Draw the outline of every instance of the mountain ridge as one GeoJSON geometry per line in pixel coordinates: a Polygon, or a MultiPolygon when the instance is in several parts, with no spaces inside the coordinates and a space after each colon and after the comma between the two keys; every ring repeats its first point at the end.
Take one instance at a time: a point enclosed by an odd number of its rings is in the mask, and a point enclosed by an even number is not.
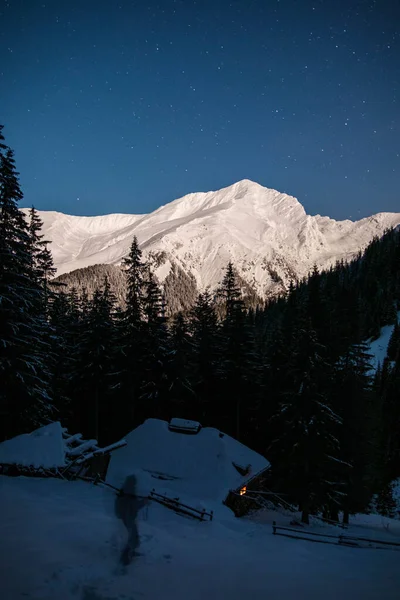
{"type": "Polygon", "coordinates": [[[162,206],[149,214],[139,215],[121,213],[88,217],[73,216],[53,211],[38,211],[44,223],[43,234],[50,242],[58,275],[96,264],[119,264],[129,251],[132,239],[135,234],[145,254],[158,255],[156,274],[162,283],[174,264],[194,278],[199,290],[217,287],[227,263],[232,260],[243,279],[263,298],[286,289],[291,279],[299,279],[307,275],[315,263],[320,268],[327,268],[338,260],[348,260],[365,248],[374,236],[383,234],[386,229],[400,224],[400,213],[380,213],[355,221],[337,221],[326,216],[309,216],[299,201],[292,196],[262,186],[250,180],[242,180],[220,190],[188,194],[162,206]]]}

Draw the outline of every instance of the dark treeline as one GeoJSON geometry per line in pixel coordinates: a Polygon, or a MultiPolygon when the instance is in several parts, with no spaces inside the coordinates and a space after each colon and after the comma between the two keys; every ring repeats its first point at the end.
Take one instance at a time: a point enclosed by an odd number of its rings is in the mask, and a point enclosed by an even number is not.
{"type": "MultiPolygon", "coordinates": [[[[97,289],[103,287],[105,277],[107,277],[111,291],[116,299],[117,306],[122,310],[126,309],[127,283],[126,272],[122,266],[109,264],[97,264],[62,274],[54,279],[54,283],[62,284],[66,292],[70,292],[74,289],[79,296],[84,292],[90,300],[97,289]]],[[[169,260],[171,264],[169,272],[161,285],[165,304],[165,313],[168,318],[180,312],[186,315],[193,307],[196,302],[199,292],[195,279],[191,272],[187,273],[175,263],[171,256],[169,260]]],[[[255,308],[263,304],[263,300],[258,296],[252,287],[240,276],[236,275],[246,308],[255,308]]],[[[146,257],[146,262],[153,271],[160,265],[165,258],[165,253],[158,253],[161,257],[148,253],[146,257]]],[[[223,310],[222,306],[217,305],[217,310],[219,315],[219,309],[223,310]]]]}
{"type": "Polygon", "coordinates": [[[322,274],[315,268],[307,280],[291,285],[288,294],[252,311],[245,306],[233,264],[228,265],[217,294],[200,293],[192,309],[168,318],[164,298],[149,265],[144,260],[136,238],[124,263],[127,281],[123,310],[112,293],[107,276],[90,296],[52,284],[54,270],[51,255],[40,232],[41,222],[33,208],[27,220],[17,208],[22,197],[11,151],[0,138],[0,439],[6,439],[52,420],[59,420],[71,430],[99,440],[102,445],[114,442],[149,417],[194,419],[227,432],[268,457],[273,466],[271,486],[299,505],[306,523],[310,513],[321,512],[334,519],[341,510],[346,521],[351,513],[366,509],[375,493],[382,512],[391,512],[391,481],[400,475],[400,327],[396,324],[389,344],[388,357],[374,373],[364,339],[379,336],[381,326],[395,323],[400,304],[400,232],[392,230],[372,242],[363,255],[348,264],[340,263],[322,274]]]}
{"type": "MultiPolygon", "coordinates": [[[[91,299],[98,288],[103,287],[105,277],[107,277],[111,292],[115,297],[117,306],[121,309],[126,309],[127,280],[124,268],[118,265],[104,264],[97,264],[60,275],[54,281],[62,285],[67,292],[74,290],[80,295],[84,292],[91,299]]],[[[171,260],[171,268],[162,285],[163,294],[166,305],[166,316],[170,317],[180,311],[185,313],[192,308],[198,295],[197,285],[193,275],[187,274],[171,260]]],[[[150,256],[149,268],[157,266],[153,256],[150,256]]]]}

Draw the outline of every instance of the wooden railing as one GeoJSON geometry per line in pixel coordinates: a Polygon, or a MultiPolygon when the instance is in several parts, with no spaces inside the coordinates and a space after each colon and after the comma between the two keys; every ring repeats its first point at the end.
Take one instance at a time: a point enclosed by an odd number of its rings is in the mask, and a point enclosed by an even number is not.
{"type": "Polygon", "coordinates": [[[274,520],[272,527],[273,527],[273,535],[280,535],[291,538],[322,543],[336,544],[364,548],[368,547],[376,549],[383,548],[387,549],[400,550],[400,542],[374,539],[363,537],[352,536],[343,534],[336,535],[314,532],[309,530],[289,528],[282,526],[278,526],[274,520]]]}
{"type": "Polygon", "coordinates": [[[149,495],[149,499],[157,502],[180,513],[196,518],[202,521],[206,520],[213,521],[213,511],[208,512],[204,509],[197,509],[191,506],[181,502],[179,498],[172,498],[166,495],[157,493],[153,488],[149,495]]]}

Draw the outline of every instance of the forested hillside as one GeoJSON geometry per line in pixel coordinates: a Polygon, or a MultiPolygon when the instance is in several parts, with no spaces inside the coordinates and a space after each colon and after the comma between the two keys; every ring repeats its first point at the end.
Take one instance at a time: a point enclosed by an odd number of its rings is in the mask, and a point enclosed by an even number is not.
{"type": "MultiPolygon", "coordinates": [[[[105,278],[107,278],[111,292],[115,298],[117,306],[122,309],[126,309],[127,275],[124,266],[104,264],[98,264],[69,272],[61,275],[54,279],[54,284],[61,284],[66,292],[76,292],[79,296],[84,295],[92,299],[96,289],[103,287],[105,278]]],[[[171,269],[161,284],[155,274],[154,277],[160,287],[165,307],[165,314],[168,318],[180,312],[186,314],[194,307],[199,293],[194,276],[185,272],[175,263],[171,263],[171,269]]],[[[253,287],[236,273],[236,278],[246,307],[255,308],[264,304],[263,300],[257,295],[253,287]]],[[[150,254],[150,258],[145,262],[153,270],[158,266],[157,258],[150,254]]],[[[217,304],[219,305],[218,298],[216,297],[217,304]]]]}
{"type": "MultiPolygon", "coordinates": [[[[124,297],[117,300],[110,286],[111,273],[99,279],[91,294],[54,285],[52,259],[40,231],[41,222],[33,208],[27,221],[17,207],[22,197],[12,152],[0,138],[0,439],[6,439],[55,418],[75,432],[98,439],[101,444],[112,443],[147,418],[186,417],[227,432],[268,457],[273,466],[273,485],[301,506],[305,523],[310,512],[321,511],[334,517],[341,509],[346,520],[350,514],[367,508],[373,494],[378,492],[381,511],[390,511],[390,482],[400,475],[400,326],[395,325],[386,361],[375,372],[371,369],[365,340],[378,335],[382,326],[395,323],[400,304],[400,231],[390,230],[380,239],[374,239],[363,255],[348,264],[340,263],[326,272],[313,271],[307,280],[292,285],[288,294],[249,311],[243,300],[234,265],[228,264],[217,294],[199,293],[193,307],[177,305],[168,319],[164,298],[150,265],[145,263],[136,237],[124,262],[127,282],[124,297]]],[[[168,294],[173,298],[176,284],[171,284],[168,294]]]]}
{"type": "MultiPolygon", "coordinates": [[[[116,306],[124,310],[126,308],[127,278],[125,269],[119,266],[104,264],[100,264],[80,269],[61,275],[55,279],[55,283],[60,283],[66,292],[75,291],[79,296],[83,294],[92,299],[96,289],[103,287],[105,278],[107,278],[111,292],[115,298],[116,306]]],[[[198,292],[195,280],[184,272],[178,265],[172,264],[171,269],[162,285],[162,293],[165,304],[165,313],[168,317],[180,311],[186,312],[192,308],[196,300],[198,292]]],[[[156,264],[153,259],[149,264],[151,269],[156,264]]]]}

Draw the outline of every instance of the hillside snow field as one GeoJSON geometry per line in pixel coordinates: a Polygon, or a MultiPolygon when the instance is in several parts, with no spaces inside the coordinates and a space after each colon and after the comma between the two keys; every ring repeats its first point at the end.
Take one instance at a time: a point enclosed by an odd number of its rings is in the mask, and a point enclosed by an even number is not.
{"type": "MultiPolygon", "coordinates": [[[[151,490],[213,512],[213,520],[199,521],[148,499],[136,518],[141,543],[132,562],[122,561],[132,529],[128,532],[132,507],[124,503],[128,520],[121,515],[121,500],[111,487],[86,481],[49,478],[0,476],[0,593],[5,600],[157,600],[250,599],[255,600],[398,600],[400,587],[400,521],[372,514],[352,516],[350,528],[345,531],[312,517],[310,525],[303,528],[299,523],[300,515],[283,510],[262,510],[250,517],[238,518],[222,502],[230,489],[240,487],[245,477],[233,465],[250,465],[250,475],[269,467],[267,460],[235,440],[208,427],[193,435],[170,431],[167,422],[151,419],[126,436],[127,445],[113,451],[106,481],[120,487],[123,481],[135,474],[138,484],[135,492],[145,498],[151,490]],[[339,545],[337,539],[340,533],[374,540],[373,547],[352,547],[339,545]],[[295,529],[290,535],[305,536],[309,530],[320,535],[312,541],[273,535],[272,525],[274,521],[280,526],[295,529]],[[386,548],[380,541],[398,544],[386,548]]],[[[53,423],[34,432],[2,443],[2,462],[47,465],[64,464],[64,454],[60,454],[61,424],[53,423]]]]}
{"type": "Polygon", "coordinates": [[[302,205],[295,198],[245,179],[219,191],[191,194],[171,202],[147,215],[133,215],[115,214],[93,217],[77,217],[55,212],[38,211],[44,223],[43,234],[50,242],[58,275],[95,264],[119,264],[128,251],[135,234],[143,250],[157,256],[158,266],[156,273],[161,281],[166,277],[173,263],[194,276],[199,289],[218,286],[229,259],[234,263],[240,275],[262,296],[288,285],[290,279],[305,277],[316,263],[322,269],[338,261],[350,259],[367,246],[373,237],[382,235],[385,229],[400,224],[400,213],[382,213],[357,221],[336,221],[327,217],[307,215],[302,205]]]}
{"type": "MultiPolygon", "coordinates": [[[[379,337],[375,340],[371,341],[368,341],[368,351],[371,355],[371,366],[373,367],[373,371],[377,369],[379,365],[382,366],[387,354],[388,345],[392,334],[393,333],[394,325],[388,325],[381,328],[381,332],[379,337]]],[[[397,315],[398,322],[400,320],[400,310],[397,315]]]]}
{"type": "MultiPolygon", "coordinates": [[[[395,550],[346,547],[272,535],[272,520],[287,526],[292,517],[273,511],[262,513],[256,518],[237,519],[230,513],[211,522],[198,522],[178,515],[160,504],[149,504],[139,513],[138,526],[141,538],[140,555],[127,567],[120,566],[119,557],[127,539],[126,529],[114,512],[115,494],[109,489],[81,481],[0,476],[0,596],[6,600],[131,600],[149,599],[194,600],[210,599],[295,600],[398,600],[400,587],[399,553],[395,550]]],[[[400,542],[400,522],[371,515],[357,518],[351,528],[351,534],[400,542]]],[[[339,534],[337,528],[312,524],[315,531],[339,534]]]]}

